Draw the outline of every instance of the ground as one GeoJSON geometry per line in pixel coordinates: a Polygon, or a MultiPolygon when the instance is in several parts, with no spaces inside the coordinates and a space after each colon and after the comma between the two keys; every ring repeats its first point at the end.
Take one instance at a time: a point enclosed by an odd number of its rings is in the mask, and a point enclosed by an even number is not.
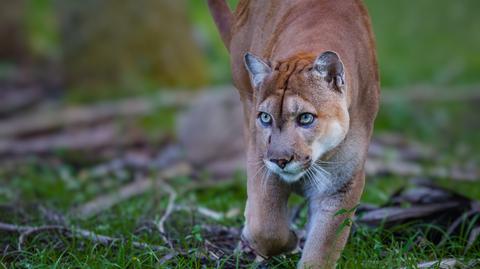
{"type": "MultiPolygon", "coordinates": [[[[174,158],[176,141],[173,127],[176,110],[158,107],[132,116],[119,118],[112,114],[108,119],[91,118],[82,123],[72,122],[64,123],[62,117],[42,127],[48,129],[36,133],[31,130],[13,141],[22,143],[7,143],[13,148],[4,147],[0,172],[0,223],[16,224],[17,231],[0,230],[1,266],[8,268],[80,267],[85,268],[234,268],[263,268],[294,268],[300,253],[277,257],[260,263],[254,262],[252,253],[235,252],[243,219],[243,210],[245,198],[245,175],[240,171],[230,179],[218,180],[174,158]],[[46,141],[44,137],[51,137],[50,148],[36,148],[34,141],[46,141]],[[86,132],[90,139],[82,140],[78,133],[86,132]],[[99,132],[99,142],[91,138],[92,133],[99,132]],[[63,143],[55,144],[63,134],[63,143]],[[55,126],[59,122],[67,127],[55,126]],[[96,235],[108,236],[107,240],[96,235]],[[85,231],[97,234],[85,235],[85,231]]],[[[387,132],[381,127],[390,112],[387,108],[385,114],[380,115],[378,128],[369,157],[369,163],[380,165],[367,168],[368,180],[361,206],[386,205],[391,201],[390,196],[403,187],[411,186],[413,179],[423,178],[473,199],[480,199],[480,186],[476,170],[469,170],[469,165],[447,157],[458,148],[445,146],[445,152],[439,151],[434,145],[416,141],[407,134],[387,132]]],[[[353,224],[354,230],[339,263],[339,268],[416,268],[418,263],[454,258],[464,263],[480,258],[480,243],[477,239],[469,244],[470,233],[477,225],[477,216],[463,220],[460,231],[447,236],[442,244],[430,236],[434,232],[448,233],[448,226],[433,224],[422,219],[394,225],[369,227],[354,219],[353,224]]],[[[306,209],[301,207],[298,216],[293,223],[300,230],[306,221],[306,209]]],[[[451,120],[455,121],[455,103],[442,105],[450,110],[451,120]]],[[[301,197],[292,197],[291,206],[298,209],[302,202],[301,197]]],[[[120,101],[104,107],[117,111],[114,107],[129,103],[120,101]]],[[[68,113],[56,112],[70,119],[79,120],[68,113]]],[[[464,139],[465,143],[475,144],[475,140],[464,139]]],[[[44,112],[33,112],[39,119],[44,112]]],[[[400,207],[409,208],[412,204],[404,203],[400,207]]],[[[99,108],[86,106],[90,112],[99,108]]],[[[421,112],[412,111],[421,117],[426,117],[421,112]]],[[[69,109],[69,104],[56,109],[69,109]]],[[[464,154],[471,156],[471,152],[467,149],[464,154]]],[[[453,139],[446,136],[437,140],[453,139]]],[[[415,131],[415,124],[408,128],[415,131]]],[[[149,97],[144,100],[157,100],[149,97]]]]}

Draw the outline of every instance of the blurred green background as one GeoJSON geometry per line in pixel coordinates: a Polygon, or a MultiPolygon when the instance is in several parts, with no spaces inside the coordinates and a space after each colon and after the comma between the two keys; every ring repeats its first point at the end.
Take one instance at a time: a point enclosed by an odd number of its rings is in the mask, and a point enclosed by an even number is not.
{"type": "MultiPolygon", "coordinates": [[[[83,104],[134,96],[147,96],[163,90],[170,91],[177,89],[193,91],[231,83],[229,58],[211,18],[205,1],[163,1],[141,0],[137,1],[95,0],[78,1],[22,0],[1,3],[5,6],[0,12],[0,36],[3,42],[0,48],[0,77],[7,81],[20,79],[23,84],[37,84],[51,96],[66,104],[83,104]]],[[[480,23],[480,2],[475,0],[452,1],[446,0],[397,1],[365,0],[371,16],[376,38],[382,88],[382,104],[376,123],[376,133],[392,132],[432,145],[448,161],[467,163],[480,160],[480,122],[477,118],[480,89],[480,23]]],[[[158,133],[166,126],[173,128],[176,111],[169,110],[144,118],[142,124],[158,133]]],[[[229,0],[231,7],[235,7],[237,0],[229,0]]]]}
{"type": "MultiPolygon", "coordinates": [[[[475,83],[479,81],[478,71],[480,67],[480,33],[480,18],[476,15],[480,8],[480,2],[473,0],[454,1],[442,0],[402,1],[388,2],[377,0],[365,0],[366,4],[370,12],[377,41],[377,47],[383,87],[398,87],[416,84],[453,85],[475,83]]],[[[186,10],[181,14],[188,25],[183,35],[191,35],[195,43],[201,50],[203,61],[202,69],[206,69],[207,80],[202,82],[208,84],[228,83],[230,82],[228,56],[220,40],[204,1],[191,1],[180,1],[176,5],[186,10]]],[[[61,57],[60,21],[53,0],[28,0],[26,4],[26,29],[30,48],[36,57],[61,57]]],[[[144,16],[162,16],[161,8],[148,12],[144,16]]],[[[176,29],[177,25],[167,22],[156,27],[176,29]]],[[[136,31],[133,23],[126,31],[136,31]]],[[[236,5],[237,0],[230,0],[232,8],[236,5]]],[[[93,14],[86,19],[94,19],[97,14],[93,14]]],[[[111,25],[114,29],[123,25],[111,25]]],[[[191,37],[182,37],[189,41],[191,37]]],[[[73,35],[80,35],[78,31],[73,35]]]]}
{"type": "MultiPolygon", "coordinates": [[[[173,91],[177,89],[193,91],[231,83],[228,54],[221,41],[204,1],[163,1],[141,0],[137,1],[95,0],[78,1],[22,0],[2,3],[3,7],[0,12],[0,79],[9,83],[38,86],[50,97],[67,105],[89,103],[135,96],[150,96],[159,91],[173,91]]],[[[480,24],[480,2],[475,0],[452,1],[446,0],[396,1],[366,0],[376,37],[382,88],[382,102],[375,129],[377,133],[390,132],[425,143],[435,148],[443,163],[478,164],[480,147],[479,97],[480,93],[480,24]]],[[[142,118],[139,124],[155,134],[174,129],[176,110],[169,109],[142,118]]],[[[234,7],[237,1],[231,0],[230,5],[234,7]]],[[[21,92],[21,88],[15,88],[15,92],[21,92]]]]}

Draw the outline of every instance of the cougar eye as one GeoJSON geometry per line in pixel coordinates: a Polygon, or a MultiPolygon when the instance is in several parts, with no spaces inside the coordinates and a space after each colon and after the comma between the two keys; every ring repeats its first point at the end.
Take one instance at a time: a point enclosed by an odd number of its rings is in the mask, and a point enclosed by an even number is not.
{"type": "Polygon", "coordinates": [[[272,122],[272,118],[270,114],[264,112],[260,112],[258,118],[259,116],[259,119],[262,124],[262,125],[266,126],[270,126],[272,122]]]}
{"type": "Polygon", "coordinates": [[[308,126],[314,122],[315,118],[315,116],[313,114],[309,113],[302,113],[298,118],[298,124],[305,127],[306,126],[308,126]]]}

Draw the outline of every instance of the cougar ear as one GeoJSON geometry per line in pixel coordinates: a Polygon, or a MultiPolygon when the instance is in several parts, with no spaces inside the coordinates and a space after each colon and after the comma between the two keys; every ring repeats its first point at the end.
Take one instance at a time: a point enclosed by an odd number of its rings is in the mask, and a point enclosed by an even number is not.
{"type": "Polygon", "coordinates": [[[315,61],[314,66],[315,70],[319,72],[320,76],[324,78],[328,83],[334,82],[337,89],[341,89],[344,86],[345,82],[344,66],[337,53],[330,51],[326,51],[319,56],[315,61]]]}
{"type": "Polygon", "coordinates": [[[250,77],[251,82],[253,87],[256,88],[261,84],[268,74],[269,75],[271,72],[271,68],[268,64],[263,61],[258,57],[250,53],[246,53],[244,57],[244,59],[245,65],[250,77]]]}

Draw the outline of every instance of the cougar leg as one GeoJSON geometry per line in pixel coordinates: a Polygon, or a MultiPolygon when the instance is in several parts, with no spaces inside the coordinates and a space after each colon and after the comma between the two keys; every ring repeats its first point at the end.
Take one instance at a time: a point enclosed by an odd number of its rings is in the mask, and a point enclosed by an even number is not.
{"type": "Polygon", "coordinates": [[[268,257],[292,250],[297,246],[297,238],[295,234],[289,227],[289,216],[287,204],[290,191],[289,186],[283,182],[275,175],[267,171],[264,167],[265,171],[254,170],[248,172],[247,193],[248,197],[245,212],[246,221],[242,235],[255,250],[260,254],[268,257]]]}
{"type": "Polygon", "coordinates": [[[358,205],[364,185],[364,172],[360,171],[355,175],[347,186],[339,192],[327,197],[309,197],[309,214],[307,238],[298,268],[304,269],[316,269],[335,268],[336,264],[347,241],[351,227],[342,225],[347,218],[352,218],[354,213],[354,208],[358,205]],[[342,209],[350,211],[346,213],[340,214],[342,209]]]}

